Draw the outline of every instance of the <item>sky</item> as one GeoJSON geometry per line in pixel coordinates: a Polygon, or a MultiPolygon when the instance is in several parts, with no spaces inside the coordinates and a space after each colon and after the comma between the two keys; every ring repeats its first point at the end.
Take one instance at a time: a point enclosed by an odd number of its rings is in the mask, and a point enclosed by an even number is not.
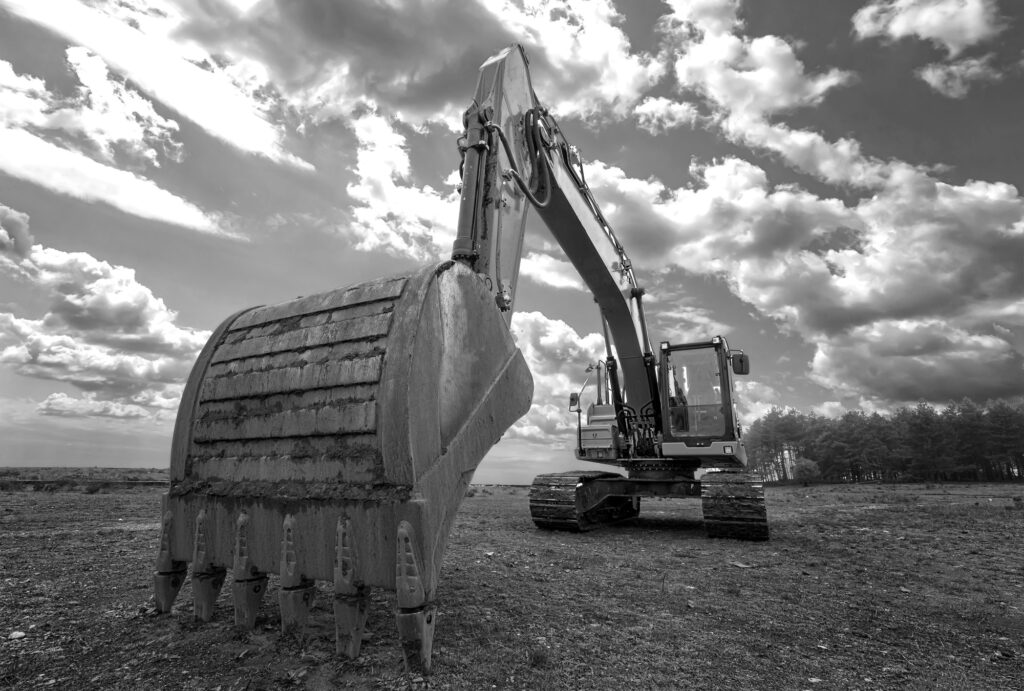
{"type": "MultiPolygon", "coordinates": [[[[829,416],[962,399],[1022,401],[1024,386],[1024,173],[1024,6],[1011,0],[850,0],[492,1],[456,0],[0,0],[0,465],[166,466],[178,400],[194,359],[214,327],[236,311],[411,270],[449,256],[458,216],[458,135],[482,62],[514,41],[525,45],[537,93],[586,160],[586,180],[630,256],[643,286],[653,342],[705,340],[718,333],[749,354],[753,371],[737,383],[740,413],[747,424],[777,405],[829,416]]],[[[534,405],[482,462],[475,481],[528,483],[534,474],[571,468],[576,418],[565,405],[603,351],[596,306],[542,224],[530,223],[512,329],[535,377],[534,405]]]]}

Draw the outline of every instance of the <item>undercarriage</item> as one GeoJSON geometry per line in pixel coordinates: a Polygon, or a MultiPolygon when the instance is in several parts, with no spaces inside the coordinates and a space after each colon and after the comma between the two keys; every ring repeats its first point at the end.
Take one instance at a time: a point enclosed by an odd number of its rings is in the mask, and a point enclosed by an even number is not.
{"type": "Polygon", "coordinates": [[[639,478],[598,471],[584,471],[538,475],[534,480],[530,494],[530,510],[534,523],[541,529],[580,532],[638,517],[641,497],[700,497],[705,527],[709,537],[760,541],[769,539],[769,533],[763,483],[757,475],[739,472],[708,472],[698,480],[691,477],[672,477],[661,473],[659,477],[639,478]]]}

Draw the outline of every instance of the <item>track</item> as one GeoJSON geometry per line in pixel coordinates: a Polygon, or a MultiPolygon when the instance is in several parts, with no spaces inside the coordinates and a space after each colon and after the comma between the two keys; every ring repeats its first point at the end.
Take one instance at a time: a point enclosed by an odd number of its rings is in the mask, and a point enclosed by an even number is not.
{"type": "Polygon", "coordinates": [[[535,477],[530,493],[530,512],[534,522],[540,529],[581,532],[638,516],[638,502],[626,497],[603,495],[604,490],[593,484],[593,480],[600,478],[620,478],[618,474],[596,471],[546,474],[535,477]]]}
{"type": "MultiPolygon", "coordinates": [[[[609,483],[594,480],[622,478],[618,474],[591,471],[539,475],[535,478],[530,491],[530,510],[533,521],[540,529],[584,532],[608,524],[636,517],[639,512],[639,499],[609,494],[609,483]]],[[[714,471],[701,478],[701,498],[705,527],[709,537],[757,541],[770,539],[762,479],[752,474],[714,471]]]]}
{"type": "Polygon", "coordinates": [[[723,473],[708,473],[701,479],[702,507],[706,531],[709,537],[761,541],[769,539],[769,532],[762,480],[758,476],[744,473],[723,473]]]}

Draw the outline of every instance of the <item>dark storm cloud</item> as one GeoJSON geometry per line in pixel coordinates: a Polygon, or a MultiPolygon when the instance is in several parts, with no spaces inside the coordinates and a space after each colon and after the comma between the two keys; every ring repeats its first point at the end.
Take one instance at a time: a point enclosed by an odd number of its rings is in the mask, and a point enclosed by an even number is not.
{"type": "Polygon", "coordinates": [[[855,331],[848,337],[836,338],[820,347],[814,363],[814,375],[819,382],[850,394],[868,392],[877,399],[901,402],[924,401],[940,403],[969,397],[977,401],[1014,397],[1024,394],[1024,355],[1001,338],[968,332],[941,322],[884,322],[855,331]]]}
{"type": "Polygon", "coordinates": [[[649,53],[634,53],[619,24],[622,18],[611,3],[600,1],[571,6],[552,1],[522,6],[493,6],[477,1],[454,0],[393,2],[310,0],[279,0],[260,4],[241,15],[222,1],[208,0],[181,31],[206,46],[211,52],[253,58],[268,67],[272,81],[293,105],[315,118],[349,114],[362,103],[371,102],[409,122],[451,118],[469,105],[481,63],[515,41],[525,46],[542,101],[556,113],[591,118],[613,111],[620,117],[665,73],[665,66],[649,53]]]}
{"type": "Polygon", "coordinates": [[[195,17],[184,32],[210,46],[226,46],[252,54],[271,68],[277,81],[289,92],[317,86],[335,77],[351,82],[351,91],[396,106],[431,114],[452,103],[462,104],[471,93],[479,66],[486,58],[516,38],[479,4],[463,1],[383,3],[362,1],[340,2],[333,0],[278,0],[257,6],[244,20],[217,3],[205,3],[206,14],[195,17]]]}
{"type": "Polygon", "coordinates": [[[348,59],[351,71],[392,103],[418,106],[436,109],[448,102],[464,100],[471,87],[465,83],[474,77],[481,63],[497,49],[513,42],[514,36],[503,28],[497,19],[477,4],[460,0],[445,2],[416,1],[400,3],[398,8],[375,2],[338,2],[331,0],[277,0],[281,13],[304,35],[316,43],[323,55],[342,54],[348,59]]]}

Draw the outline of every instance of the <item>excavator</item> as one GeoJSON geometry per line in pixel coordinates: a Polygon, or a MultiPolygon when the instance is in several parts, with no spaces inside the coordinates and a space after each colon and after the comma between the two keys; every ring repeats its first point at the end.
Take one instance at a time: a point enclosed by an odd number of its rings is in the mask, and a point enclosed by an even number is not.
{"type": "Polygon", "coordinates": [[[533,393],[533,378],[509,330],[528,214],[538,214],[596,299],[605,334],[606,354],[598,364],[598,400],[583,419],[578,393],[569,401],[578,418],[576,458],[621,467],[627,474],[589,471],[541,475],[532,484],[529,510],[540,529],[584,530],[637,515],[640,496],[701,497],[708,535],[749,539],[768,538],[762,483],[748,471],[733,403],[732,375],[749,372],[749,358],[720,338],[684,345],[661,343],[657,359],[650,345],[642,297],[631,262],[598,207],[584,178],[582,159],[534,93],[524,49],[516,43],[484,62],[459,145],[462,181],[458,224],[451,259],[407,273],[240,311],[215,328],[186,382],[172,439],[169,488],[162,499],[159,545],[154,580],[156,609],[169,613],[190,569],[194,619],[208,622],[230,570],[235,625],[251,630],[272,574],[277,574],[277,602],[282,632],[303,632],[321,581],[330,584],[338,654],[359,656],[371,588],[395,591],[396,624],[405,665],[410,672],[430,672],[440,567],[452,523],[478,464],[511,425],[529,410],[533,393]]]}

